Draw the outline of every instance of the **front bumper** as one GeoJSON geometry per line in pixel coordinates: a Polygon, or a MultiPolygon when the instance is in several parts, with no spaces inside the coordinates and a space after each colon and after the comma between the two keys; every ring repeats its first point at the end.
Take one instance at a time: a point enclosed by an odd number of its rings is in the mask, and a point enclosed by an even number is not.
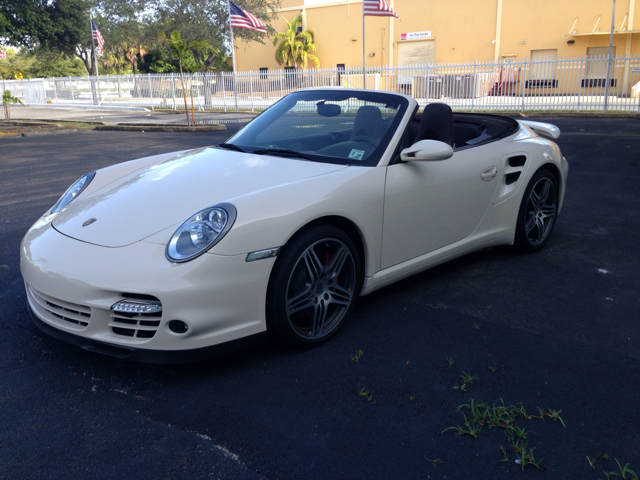
{"type": "Polygon", "coordinates": [[[165,259],[165,245],[141,242],[118,248],[101,247],[72,239],[57,232],[48,222],[40,220],[30,229],[21,244],[21,270],[25,283],[30,310],[36,318],[36,324],[49,334],[88,349],[126,358],[154,361],[147,359],[170,357],[172,353],[192,351],[195,360],[198,350],[266,332],[265,303],[268,280],[275,258],[247,263],[244,255],[225,256],[208,253],[189,262],[176,264],[165,259]],[[162,304],[161,316],[125,318],[111,311],[111,305],[131,295],[142,295],[156,297],[162,304]],[[190,326],[186,333],[176,334],[167,327],[171,320],[182,320],[190,326]]]}
{"type": "Polygon", "coordinates": [[[261,344],[267,341],[266,332],[253,335],[218,345],[189,350],[177,350],[169,351],[144,349],[118,345],[94,340],[66,332],[50,325],[42,320],[29,309],[31,318],[38,328],[50,336],[89,351],[107,355],[116,358],[154,364],[179,364],[190,363],[235,352],[261,344]]]}

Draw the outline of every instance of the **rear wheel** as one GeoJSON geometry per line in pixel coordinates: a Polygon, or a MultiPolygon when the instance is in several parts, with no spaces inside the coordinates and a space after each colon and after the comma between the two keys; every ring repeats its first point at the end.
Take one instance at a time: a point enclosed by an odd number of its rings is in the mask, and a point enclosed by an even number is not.
{"type": "Polygon", "coordinates": [[[526,189],[520,208],[518,217],[514,245],[522,252],[533,252],[542,249],[547,242],[555,225],[558,208],[558,188],[555,176],[549,170],[541,169],[533,176],[526,189]]]}
{"type": "Polygon", "coordinates": [[[332,226],[316,226],[302,232],[293,238],[283,249],[276,262],[269,283],[267,295],[267,330],[279,340],[291,346],[309,348],[325,342],[335,334],[351,310],[362,285],[362,278],[358,253],[353,241],[341,230],[332,226]]]}

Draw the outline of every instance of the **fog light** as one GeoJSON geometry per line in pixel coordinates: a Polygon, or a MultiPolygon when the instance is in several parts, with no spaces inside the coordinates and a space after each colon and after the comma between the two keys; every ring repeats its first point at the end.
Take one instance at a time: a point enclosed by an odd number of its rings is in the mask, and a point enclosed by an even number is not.
{"type": "Polygon", "coordinates": [[[183,334],[187,332],[189,327],[188,326],[185,322],[178,320],[173,320],[169,322],[169,329],[173,332],[179,334],[183,334]]]}
{"type": "Polygon", "coordinates": [[[153,301],[139,300],[127,299],[116,303],[110,307],[112,310],[118,312],[140,314],[157,313],[163,311],[160,302],[153,301]]]}

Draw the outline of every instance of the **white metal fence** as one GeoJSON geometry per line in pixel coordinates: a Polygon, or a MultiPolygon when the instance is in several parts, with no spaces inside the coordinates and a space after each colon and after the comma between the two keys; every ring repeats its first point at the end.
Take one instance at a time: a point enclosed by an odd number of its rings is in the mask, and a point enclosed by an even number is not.
{"type": "MultiPolygon", "coordinates": [[[[514,59],[508,62],[483,62],[366,68],[366,88],[410,94],[423,106],[431,102],[446,102],[455,110],[480,111],[498,110],[503,111],[559,110],[574,111],[615,111],[640,112],[640,57],[583,57],[536,59],[514,59]]],[[[134,107],[184,109],[184,96],[190,109],[192,100],[195,109],[240,110],[263,110],[290,92],[303,88],[328,87],[364,88],[362,67],[344,69],[251,71],[234,73],[186,75],[183,80],[176,74],[139,75],[54,78],[5,81],[2,86],[28,105],[51,104],[70,106],[92,105],[116,107],[134,107]]]]}

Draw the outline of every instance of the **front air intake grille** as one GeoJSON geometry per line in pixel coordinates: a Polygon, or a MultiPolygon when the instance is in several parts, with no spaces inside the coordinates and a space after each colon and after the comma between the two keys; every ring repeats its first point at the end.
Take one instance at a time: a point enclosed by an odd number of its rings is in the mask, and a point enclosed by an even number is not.
{"type": "Polygon", "coordinates": [[[117,312],[111,311],[111,316],[109,325],[114,334],[129,337],[140,339],[151,339],[156,333],[160,324],[161,318],[161,312],[145,314],[130,314],[122,312],[117,312]]]}
{"type": "Polygon", "coordinates": [[[66,302],[43,294],[29,287],[29,292],[36,305],[33,306],[38,309],[38,312],[54,323],[71,326],[82,329],[86,328],[89,324],[91,317],[91,308],[86,306],[66,302]]]}

